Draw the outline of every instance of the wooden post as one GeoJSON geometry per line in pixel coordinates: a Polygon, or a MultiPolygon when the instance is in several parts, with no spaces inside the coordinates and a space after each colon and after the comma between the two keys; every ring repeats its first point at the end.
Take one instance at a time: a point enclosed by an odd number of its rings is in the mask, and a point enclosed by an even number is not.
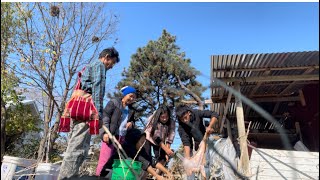
{"type": "MultiPolygon", "coordinates": [[[[240,100],[237,96],[236,99],[236,109],[237,123],[238,133],[240,145],[240,153],[241,151],[240,157],[240,161],[238,165],[238,169],[244,173],[244,175],[248,176],[251,175],[249,163],[248,149],[247,144],[247,139],[245,130],[244,115],[242,103],[241,98],[240,100]]],[[[237,82],[235,84],[235,88],[239,93],[240,91],[240,84],[241,83],[237,82]]]]}
{"type": "Polygon", "coordinates": [[[299,90],[299,95],[301,104],[303,107],[306,106],[306,101],[302,90],[299,90]]]}
{"type": "Polygon", "coordinates": [[[233,140],[231,128],[230,122],[227,118],[226,120],[227,124],[227,132],[229,139],[230,137],[231,143],[233,140]]]}
{"type": "Polygon", "coordinates": [[[227,100],[224,110],[222,117],[220,113],[220,117],[219,122],[221,123],[220,126],[220,133],[221,133],[223,128],[227,113],[228,113],[229,108],[232,95],[231,91],[230,93],[229,91],[227,100]]]}
{"type": "Polygon", "coordinates": [[[296,132],[296,134],[298,134],[300,141],[303,143],[302,135],[299,122],[295,122],[296,132]]]}

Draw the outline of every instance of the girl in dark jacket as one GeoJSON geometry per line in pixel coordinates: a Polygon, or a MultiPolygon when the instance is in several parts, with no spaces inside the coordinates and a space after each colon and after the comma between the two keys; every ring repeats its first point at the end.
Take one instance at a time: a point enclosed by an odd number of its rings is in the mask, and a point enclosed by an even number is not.
{"type": "MultiPolygon", "coordinates": [[[[135,123],[134,115],[134,111],[131,107],[131,104],[135,101],[136,97],[136,91],[134,87],[127,86],[120,89],[123,95],[122,99],[119,98],[111,99],[106,106],[103,111],[103,123],[109,130],[112,135],[116,136],[120,143],[124,142],[124,138],[126,134],[127,130],[133,128],[135,123]]],[[[103,176],[107,174],[107,173],[103,168],[113,154],[114,150],[112,143],[109,143],[109,137],[101,127],[100,133],[102,140],[99,159],[98,164],[96,171],[96,176],[103,176]]]]}

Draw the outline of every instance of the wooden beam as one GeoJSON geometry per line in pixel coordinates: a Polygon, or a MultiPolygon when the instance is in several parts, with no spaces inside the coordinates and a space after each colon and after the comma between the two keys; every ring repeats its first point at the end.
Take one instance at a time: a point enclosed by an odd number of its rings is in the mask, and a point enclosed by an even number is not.
{"type": "MultiPolygon", "coordinates": [[[[249,96],[250,97],[252,97],[259,88],[263,83],[264,82],[258,82],[251,92],[249,96]]],[[[265,71],[263,74],[263,76],[265,76],[269,75],[271,71],[269,70],[270,71],[265,71]]]]}
{"type": "MultiPolygon", "coordinates": [[[[260,95],[255,95],[252,97],[251,97],[252,99],[259,98],[264,98],[277,97],[280,95],[278,94],[258,94],[260,95]]],[[[279,97],[289,97],[293,94],[291,93],[287,93],[289,94],[284,94],[281,96],[279,97]]],[[[219,101],[219,97],[217,96],[212,97],[210,98],[215,101],[219,101]]],[[[227,98],[225,95],[222,100],[227,98]]]]}
{"type": "MultiPolygon", "coordinates": [[[[295,82],[290,83],[290,85],[288,86],[279,93],[279,95],[281,95],[285,93],[297,84],[297,81],[293,81],[295,82]]],[[[301,75],[307,75],[311,73],[314,69],[310,69],[312,68],[308,69],[301,75]]]]}
{"type": "Polygon", "coordinates": [[[278,97],[262,98],[258,98],[252,100],[255,102],[285,102],[296,101],[300,101],[300,97],[296,96],[292,97],[278,97]]]}
{"type": "MultiPolygon", "coordinates": [[[[262,116],[256,115],[253,115],[249,116],[245,116],[247,120],[248,119],[257,118],[262,118],[262,116]]],[[[278,118],[280,118],[284,116],[280,114],[276,114],[274,115],[273,116],[273,117],[278,118]]],[[[228,116],[229,119],[237,117],[233,115],[234,116],[228,116]]]]}
{"type": "Polygon", "coordinates": [[[224,95],[224,88],[222,86],[219,93],[219,98],[222,99],[224,95]]]}
{"type": "Polygon", "coordinates": [[[231,142],[233,142],[233,140],[231,128],[230,122],[227,118],[226,120],[227,128],[227,132],[229,139],[230,137],[231,142]]]}
{"type": "MultiPolygon", "coordinates": [[[[296,96],[290,97],[292,96],[282,97],[278,97],[272,96],[274,97],[265,97],[255,98],[251,98],[252,101],[257,102],[285,102],[296,101],[300,101],[300,96],[296,96]]],[[[228,100],[224,98],[225,99],[220,100],[218,99],[214,99],[211,101],[214,101],[216,103],[224,103],[228,100]]],[[[235,102],[235,98],[231,98],[231,101],[229,102],[235,102]]],[[[196,103],[195,101],[194,103],[196,103]]]]}
{"type": "MultiPolygon", "coordinates": [[[[222,86],[219,93],[220,100],[221,99],[222,99],[224,95],[225,90],[222,86]]],[[[229,77],[230,73],[228,70],[225,75],[225,77],[229,77]]],[[[212,81],[211,80],[211,82],[212,82],[212,81]]]]}
{"type": "Polygon", "coordinates": [[[221,121],[220,132],[221,134],[223,127],[226,117],[227,114],[229,109],[231,99],[232,95],[232,94],[229,90],[228,96],[225,107],[224,111],[223,116],[219,116],[221,117],[219,120],[220,123],[221,121]]]}
{"type": "MultiPolygon", "coordinates": [[[[191,104],[198,104],[198,102],[193,100],[181,100],[182,103],[191,104]]],[[[212,104],[213,103],[212,100],[208,99],[209,100],[206,100],[205,99],[204,104],[212,104]]]]}
{"type": "MultiPolygon", "coordinates": [[[[274,82],[270,83],[264,83],[260,85],[264,87],[273,86],[278,86],[282,85],[283,86],[292,84],[294,82],[279,82],[275,83],[274,82]]],[[[295,81],[294,83],[299,85],[312,84],[319,84],[319,82],[317,81],[295,81]]],[[[251,87],[254,86],[254,87],[258,84],[247,84],[243,86],[247,87],[251,87]]],[[[219,86],[218,88],[220,88],[219,86]]]]}
{"type": "MultiPolygon", "coordinates": [[[[278,96],[280,96],[284,94],[289,90],[292,89],[296,84],[297,86],[297,83],[299,82],[295,81],[293,82],[280,92],[278,96]]],[[[305,75],[309,74],[314,71],[314,68],[311,68],[307,69],[304,73],[303,71],[303,75],[305,75]]],[[[275,106],[277,106],[275,107],[279,106],[280,103],[278,102],[275,106]]]]}
{"type": "Polygon", "coordinates": [[[245,113],[245,117],[248,117],[250,112],[251,107],[247,105],[246,106],[246,107],[244,111],[245,113]]]}
{"type": "Polygon", "coordinates": [[[278,101],[274,107],[273,112],[272,110],[272,115],[275,115],[277,112],[279,108],[280,105],[280,101],[279,103],[278,101]]]}
{"type": "Polygon", "coordinates": [[[313,69],[319,69],[319,66],[317,65],[315,66],[306,66],[290,67],[281,67],[265,68],[248,68],[232,69],[225,68],[223,69],[212,69],[211,67],[212,71],[218,72],[219,71],[264,71],[271,70],[269,71],[284,70],[300,70],[312,68],[313,69]]]}
{"type": "MultiPolygon", "coordinates": [[[[249,95],[249,98],[253,98],[252,97],[260,87],[263,83],[264,82],[258,82],[249,95]]],[[[250,112],[250,108],[251,110],[250,106],[246,106],[248,107],[245,109],[246,117],[250,112]]],[[[271,72],[271,70],[268,70],[264,72],[263,75],[264,76],[266,76],[270,74],[271,72]]]]}
{"type": "MultiPolygon", "coordinates": [[[[237,124],[238,134],[240,146],[240,150],[241,152],[240,157],[240,161],[238,165],[238,170],[240,170],[240,172],[244,172],[244,175],[248,176],[251,174],[250,171],[249,158],[248,154],[247,139],[245,130],[244,115],[243,109],[242,102],[240,98],[236,97],[236,106],[237,124]]],[[[241,83],[237,82],[235,84],[235,88],[239,93],[240,91],[240,84],[241,83]]]]}
{"type": "Polygon", "coordinates": [[[224,113],[225,109],[225,105],[227,104],[223,103],[220,103],[219,106],[219,111],[217,113],[220,115],[218,120],[220,120],[218,122],[220,123],[219,126],[221,125],[221,120],[220,122],[221,118],[221,115],[224,113]]]}
{"type": "Polygon", "coordinates": [[[271,82],[290,81],[310,81],[315,80],[319,81],[319,75],[286,75],[284,76],[268,76],[250,77],[230,77],[218,78],[221,80],[225,82],[271,82]]]}

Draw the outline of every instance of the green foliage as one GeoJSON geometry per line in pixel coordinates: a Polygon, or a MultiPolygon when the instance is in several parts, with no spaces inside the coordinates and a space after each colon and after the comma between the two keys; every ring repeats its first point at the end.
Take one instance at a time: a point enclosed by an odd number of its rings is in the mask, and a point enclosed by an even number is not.
{"type": "Polygon", "coordinates": [[[13,72],[8,70],[6,67],[7,67],[7,63],[6,61],[9,53],[12,52],[12,47],[10,46],[13,38],[16,31],[15,30],[17,26],[16,23],[18,22],[14,17],[14,12],[13,3],[5,2],[1,2],[1,98],[5,105],[9,102],[17,103],[18,101],[18,95],[15,90],[14,88],[18,86],[19,79],[17,78],[13,72]]]}
{"type": "Polygon", "coordinates": [[[12,44],[14,37],[17,32],[16,30],[20,27],[21,23],[21,19],[19,19],[19,16],[16,16],[15,11],[16,11],[15,7],[15,3],[5,2],[1,2],[1,66],[3,66],[8,55],[8,54],[13,52],[12,44]]]}
{"type": "Polygon", "coordinates": [[[56,140],[53,144],[52,151],[50,154],[50,158],[48,158],[52,161],[50,162],[55,162],[60,161],[64,158],[61,157],[61,153],[62,154],[66,151],[67,145],[67,141],[66,137],[62,137],[62,136],[56,140]]]}
{"type": "Polygon", "coordinates": [[[179,78],[184,86],[200,97],[205,88],[196,80],[196,76],[200,73],[196,69],[190,66],[191,60],[185,57],[185,52],[180,52],[180,48],[176,44],[176,37],[171,35],[164,29],[162,35],[157,41],[151,41],[144,47],[138,48],[137,52],[131,56],[131,60],[129,69],[123,72],[124,79],[118,83],[118,88],[128,85],[134,86],[140,92],[139,97],[139,101],[137,104],[137,108],[143,111],[145,115],[153,111],[161,104],[166,104],[170,106],[175,106],[183,99],[189,99],[192,97],[184,91],[179,83],[178,78],[179,78]]]}
{"type": "MultiPolygon", "coordinates": [[[[20,155],[19,157],[25,156],[29,156],[26,149],[30,149],[28,145],[24,146],[25,150],[20,154],[19,151],[14,151],[14,146],[17,140],[24,137],[20,137],[25,133],[32,132],[38,132],[39,130],[38,126],[36,126],[40,124],[40,118],[33,116],[29,108],[23,105],[20,100],[18,95],[21,95],[15,90],[18,86],[18,78],[12,73],[7,71],[2,68],[1,71],[1,97],[6,108],[5,130],[6,138],[6,145],[7,153],[12,154],[16,154],[20,155]]],[[[36,150],[31,148],[30,152],[36,150]]],[[[36,146],[29,145],[34,148],[36,146]]],[[[35,140],[38,141],[40,140],[35,140]]]]}
{"type": "Polygon", "coordinates": [[[1,68],[1,97],[3,101],[7,104],[6,102],[10,102],[17,103],[18,101],[18,95],[14,88],[18,86],[18,81],[19,79],[11,72],[10,72],[2,67],[1,68]]]}
{"type": "Polygon", "coordinates": [[[5,146],[6,154],[20,157],[31,158],[38,147],[39,142],[40,141],[36,139],[31,142],[20,147],[16,149],[17,140],[22,139],[23,133],[34,132],[40,131],[37,127],[39,123],[39,117],[34,117],[31,113],[29,109],[21,104],[19,97],[20,93],[17,92],[16,89],[19,85],[19,78],[15,75],[13,70],[8,68],[7,60],[8,54],[12,52],[12,44],[16,31],[16,29],[19,25],[19,20],[14,14],[14,8],[13,3],[9,3],[1,3],[1,97],[5,113],[4,119],[1,119],[1,123],[4,124],[5,135],[6,139],[5,146]]]}
{"type": "MultiPolygon", "coordinates": [[[[8,48],[9,44],[9,40],[13,35],[14,26],[13,13],[12,4],[8,2],[2,3],[1,1],[1,55],[7,53],[8,48]]],[[[1,61],[4,61],[2,60],[6,57],[1,57],[1,61]]]]}
{"type": "Polygon", "coordinates": [[[35,117],[31,112],[29,108],[24,106],[21,102],[18,102],[16,106],[11,108],[10,107],[7,111],[8,115],[7,117],[8,117],[6,125],[6,132],[7,136],[12,136],[17,134],[21,134],[25,132],[37,132],[40,130],[38,126],[40,124],[40,120],[39,117],[35,117]]]}
{"type": "Polygon", "coordinates": [[[15,28],[17,28],[20,21],[17,17],[14,17],[14,13],[15,9],[12,3],[1,3],[1,66],[1,98],[6,108],[6,123],[5,127],[7,136],[13,136],[17,134],[21,134],[24,132],[37,131],[36,125],[39,121],[39,117],[33,117],[29,109],[23,106],[20,101],[18,97],[21,93],[17,93],[16,89],[19,85],[19,79],[14,73],[14,71],[7,69],[7,64],[6,59],[12,48],[10,44],[16,32],[15,28]]]}
{"type": "Polygon", "coordinates": [[[39,144],[40,141],[37,139],[30,139],[27,144],[17,146],[15,143],[11,143],[7,148],[7,155],[12,156],[13,156],[30,159],[34,159],[36,158],[36,154],[39,144]]]}
{"type": "MultiPolygon", "coordinates": [[[[19,155],[19,157],[30,157],[35,151],[37,147],[36,142],[29,144],[24,145],[23,147],[18,150],[15,150],[15,144],[18,139],[23,139],[23,134],[30,132],[38,132],[39,130],[38,126],[40,123],[39,117],[33,116],[29,108],[23,105],[20,100],[18,95],[21,95],[15,90],[18,86],[18,78],[11,72],[9,72],[1,68],[1,97],[6,108],[5,124],[6,144],[5,142],[6,149],[6,153],[12,155],[19,155]]],[[[39,144],[39,139],[36,140],[39,144]]],[[[3,119],[0,121],[4,121],[3,119]]]]}

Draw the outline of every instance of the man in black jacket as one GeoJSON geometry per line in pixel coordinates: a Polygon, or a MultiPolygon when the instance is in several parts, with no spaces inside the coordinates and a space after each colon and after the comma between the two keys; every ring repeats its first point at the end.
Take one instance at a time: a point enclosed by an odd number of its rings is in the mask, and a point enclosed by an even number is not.
{"type": "Polygon", "coordinates": [[[211,134],[215,132],[218,132],[218,125],[219,127],[218,118],[218,114],[215,112],[207,110],[200,110],[192,109],[185,105],[181,105],[177,107],[176,108],[176,114],[179,124],[178,131],[182,142],[184,147],[184,156],[189,159],[192,155],[192,151],[193,147],[192,138],[194,139],[195,145],[194,143],[195,149],[196,150],[197,150],[201,141],[202,140],[205,133],[211,134]],[[204,124],[203,122],[203,118],[210,118],[210,122],[207,128],[204,124]]]}

